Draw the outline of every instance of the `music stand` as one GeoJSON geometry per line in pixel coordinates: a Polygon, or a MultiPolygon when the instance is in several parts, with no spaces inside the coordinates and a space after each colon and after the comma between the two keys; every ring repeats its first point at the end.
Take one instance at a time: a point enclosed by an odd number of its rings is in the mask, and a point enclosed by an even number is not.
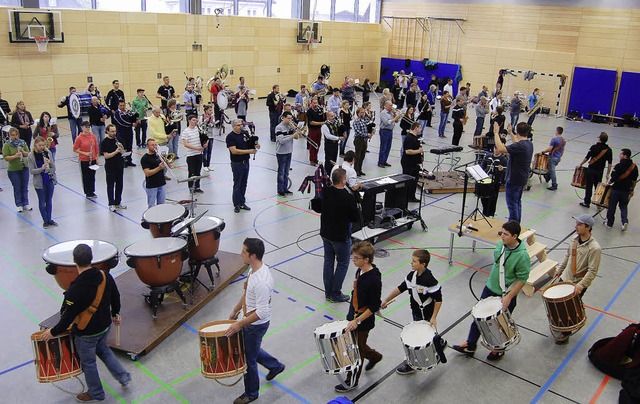
{"type": "Polygon", "coordinates": [[[478,184],[484,180],[490,178],[488,174],[483,170],[481,166],[476,164],[472,166],[467,166],[465,170],[465,193],[468,179],[468,174],[472,176],[476,183],[475,186],[476,206],[474,210],[467,217],[461,224],[465,222],[472,217],[474,221],[478,220],[477,218],[478,212],[484,221],[485,220],[491,229],[492,226],[484,214],[478,209],[480,197],[477,192],[478,188],[478,184]]]}

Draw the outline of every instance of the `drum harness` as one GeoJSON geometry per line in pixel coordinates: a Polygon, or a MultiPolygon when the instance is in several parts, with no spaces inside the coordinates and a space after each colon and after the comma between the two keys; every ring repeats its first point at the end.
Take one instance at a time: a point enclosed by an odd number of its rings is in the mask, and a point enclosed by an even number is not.
{"type": "MultiPolygon", "coordinates": [[[[509,249],[511,252],[508,257],[505,257],[505,252],[506,246],[503,244],[500,256],[497,258],[496,263],[499,261],[499,277],[500,285],[502,292],[502,296],[505,296],[511,289],[511,284],[507,289],[506,285],[505,272],[504,265],[513,252],[511,249],[509,249]]],[[[518,247],[522,241],[518,239],[518,247]]]]}
{"type": "Polygon", "coordinates": [[[409,290],[410,290],[411,296],[416,302],[420,308],[420,312],[422,317],[424,321],[430,321],[424,318],[424,313],[422,309],[433,302],[433,298],[429,297],[422,303],[419,297],[421,292],[420,289],[423,288],[424,292],[428,292],[428,288],[426,286],[422,286],[417,284],[417,273],[416,276],[416,281],[413,280],[413,273],[411,273],[411,279],[405,280],[405,283],[409,290]]]}

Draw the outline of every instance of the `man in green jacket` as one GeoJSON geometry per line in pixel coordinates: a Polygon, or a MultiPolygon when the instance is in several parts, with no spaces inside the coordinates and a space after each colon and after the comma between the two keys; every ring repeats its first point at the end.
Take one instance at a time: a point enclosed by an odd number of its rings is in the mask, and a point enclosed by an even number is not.
{"type": "MultiPolygon", "coordinates": [[[[480,298],[481,300],[493,296],[501,297],[503,310],[509,309],[512,314],[515,308],[517,296],[527,281],[529,275],[531,263],[529,256],[526,250],[526,244],[519,239],[521,228],[518,222],[511,220],[504,223],[500,232],[501,240],[497,245],[494,251],[494,263],[480,298]],[[505,286],[503,291],[500,280],[500,271],[501,261],[504,267],[505,286]]],[[[467,341],[460,345],[455,345],[451,348],[470,357],[474,356],[480,332],[474,320],[471,326],[467,341]]],[[[487,360],[498,360],[504,355],[504,351],[493,351],[487,356],[487,360]]]]}

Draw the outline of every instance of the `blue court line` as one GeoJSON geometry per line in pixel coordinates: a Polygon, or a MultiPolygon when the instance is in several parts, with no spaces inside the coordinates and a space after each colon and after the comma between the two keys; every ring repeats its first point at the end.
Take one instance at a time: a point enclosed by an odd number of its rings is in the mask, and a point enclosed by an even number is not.
{"type": "MultiPolygon", "coordinates": [[[[543,386],[532,400],[531,403],[537,403],[548,390],[553,383],[562,372],[582,345],[584,344],[591,333],[593,331],[605,314],[601,312],[580,340],[561,364],[543,386]]],[[[638,264],[634,270],[621,286],[602,311],[608,312],[612,306],[640,269],[640,264],[638,264]]]]}
{"type": "MultiPolygon", "coordinates": [[[[310,402],[291,390],[279,383],[274,380],[270,382],[297,400],[303,403],[310,403],[310,402]]],[[[184,323],[181,325],[190,331],[198,336],[198,331],[186,323],[184,323]]],[[[266,374],[260,371],[258,372],[262,377],[266,377],[266,374]]],[[[19,366],[25,366],[24,365],[19,366]]],[[[27,362],[30,363],[32,362],[27,362]]]]}
{"type": "MultiPolygon", "coordinates": [[[[58,185],[77,195],[83,197],[81,198],[86,199],[85,195],[84,195],[69,187],[59,182],[58,185]]],[[[112,212],[137,225],[140,223],[126,216],[117,211],[116,212],[112,212]]],[[[94,199],[87,199],[87,201],[92,203],[105,209],[108,209],[108,206],[102,204],[98,202],[94,199]]]]}
{"type": "MultiPolygon", "coordinates": [[[[4,202],[0,202],[0,205],[7,209],[9,211],[14,213],[17,217],[26,222],[39,231],[57,243],[60,242],[57,238],[50,234],[43,228],[37,225],[26,217],[24,214],[18,214],[18,212],[7,205],[4,202]]],[[[35,209],[30,212],[40,215],[38,211],[35,209]]]]}
{"type": "Polygon", "coordinates": [[[225,239],[257,229],[257,228],[272,224],[274,224],[288,219],[296,216],[304,214],[306,212],[298,212],[291,215],[269,222],[262,224],[259,226],[254,226],[238,232],[230,234],[225,234],[225,235],[221,237],[221,239],[225,239]]]}
{"type": "Polygon", "coordinates": [[[278,263],[270,265],[270,267],[276,267],[280,265],[284,264],[290,261],[294,260],[307,254],[311,253],[320,249],[324,247],[322,245],[311,250],[302,253],[290,258],[278,263]]]}
{"type": "Polygon", "coordinates": [[[34,363],[34,360],[30,360],[28,361],[23,363],[15,366],[11,368],[5,370],[1,372],[0,371],[0,376],[5,375],[3,374],[9,373],[13,371],[28,365],[34,363]]]}

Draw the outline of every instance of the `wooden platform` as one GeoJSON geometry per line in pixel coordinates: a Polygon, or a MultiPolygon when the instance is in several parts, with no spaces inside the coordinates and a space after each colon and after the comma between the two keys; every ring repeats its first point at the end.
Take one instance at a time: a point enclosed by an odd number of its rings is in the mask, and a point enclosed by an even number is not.
{"type": "MultiPolygon", "coordinates": [[[[420,187],[424,187],[424,192],[431,194],[460,193],[464,193],[464,175],[454,171],[447,172],[438,172],[434,173],[437,179],[431,180],[424,178],[420,178],[416,184],[420,187]]],[[[472,179],[468,182],[467,193],[474,193],[475,189],[475,181],[472,179]]],[[[501,185],[499,192],[504,192],[505,188],[501,185]]]]}
{"type": "MultiPolygon", "coordinates": [[[[175,292],[166,295],[158,310],[157,320],[152,320],[152,311],[142,295],[147,294],[149,290],[138,278],[134,270],[130,269],[115,279],[121,295],[121,308],[122,323],[120,333],[120,345],[115,345],[115,327],[111,330],[108,341],[109,346],[113,349],[125,352],[135,360],[140,355],[148,353],[191,317],[201,309],[232,281],[238,277],[246,268],[239,254],[219,251],[217,255],[220,267],[220,276],[215,276],[217,268],[213,267],[215,287],[210,293],[202,286],[196,287],[193,299],[193,304],[189,304],[186,309],[182,309],[182,302],[175,292]]],[[[59,313],[41,322],[40,326],[47,328],[54,326],[59,321],[59,313]]],[[[211,285],[206,269],[202,266],[198,277],[207,287],[211,285]]],[[[183,289],[188,303],[191,299],[186,285],[183,289]]]]}

